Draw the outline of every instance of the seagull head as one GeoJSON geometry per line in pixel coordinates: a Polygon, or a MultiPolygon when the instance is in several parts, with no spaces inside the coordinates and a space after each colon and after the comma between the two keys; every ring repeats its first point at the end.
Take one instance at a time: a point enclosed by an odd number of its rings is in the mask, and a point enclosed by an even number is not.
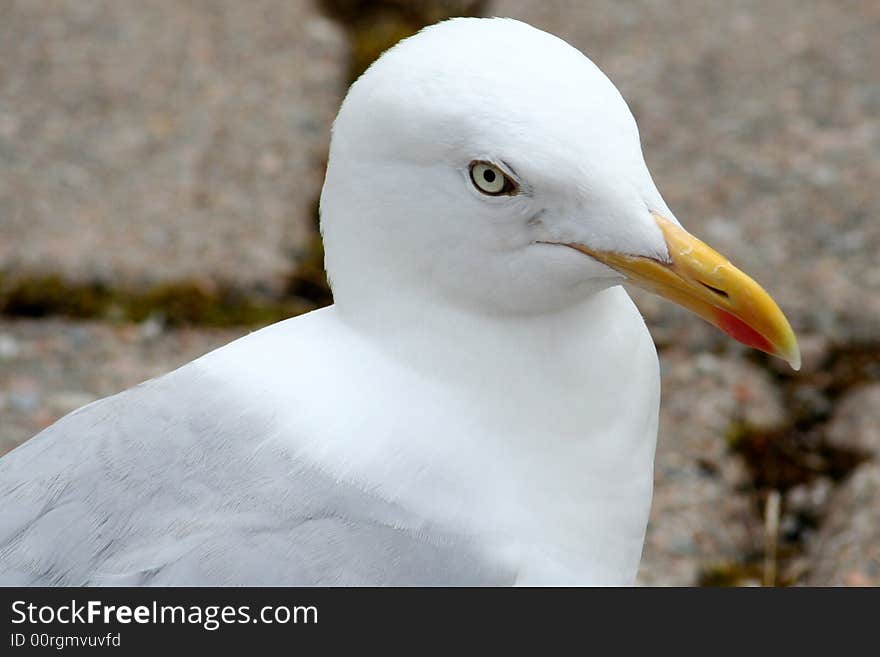
{"type": "Polygon", "coordinates": [[[636,121],[616,87],[586,56],[559,38],[515,20],[459,18],[431,26],[387,51],[352,85],[335,121],[321,207],[328,270],[338,306],[352,310],[368,307],[382,297],[408,298],[505,315],[555,313],[623,281],[645,288],[686,307],[740,341],[800,366],[799,349],[790,325],[773,299],[754,281],[714,250],[684,230],[661,196],[644,162],[636,121]]]}

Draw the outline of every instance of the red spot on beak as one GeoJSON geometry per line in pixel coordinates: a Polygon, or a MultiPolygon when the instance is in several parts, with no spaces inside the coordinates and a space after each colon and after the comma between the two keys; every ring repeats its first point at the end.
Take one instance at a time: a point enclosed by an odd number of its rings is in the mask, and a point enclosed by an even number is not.
{"type": "Polygon", "coordinates": [[[735,316],[723,310],[718,309],[718,314],[719,328],[736,340],[746,345],[768,353],[774,353],[773,348],[769,341],[747,324],[735,316]]]}

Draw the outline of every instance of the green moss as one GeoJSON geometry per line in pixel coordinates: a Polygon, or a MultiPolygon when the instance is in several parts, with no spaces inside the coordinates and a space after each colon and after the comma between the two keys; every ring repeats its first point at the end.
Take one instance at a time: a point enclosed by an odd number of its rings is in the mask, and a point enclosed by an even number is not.
{"type": "Polygon", "coordinates": [[[399,41],[416,33],[420,27],[401,16],[383,12],[372,20],[358,23],[356,28],[351,30],[349,34],[350,46],[349,79],[353,81],[359,77],[379,55],[399,41]]]}
{"type": "Polygon", "coordinates": [[[730,449],[735,450],[746,440],[747,440],[753,431],[751,427],[747,423],[737,420],[730,422],[724,435],[725,442],[730,449]]]}
{"type": "Polygon", "coordinates": [[[316,307],[322,307],[332,303],[332,294],[328,283],[324,265],[324,253],[323,242],[318,231],[316,218],[314,231],[308,242],[304,253],[300,256],[298,266],[290,276],[287,283],[287,293],[291,296],[307,300],[316,307]]]}
{"type": "Polygon", "coordinates": [[[762,574],[759,564],[745,564],[737,562],[727,561],[712,564],[703,569],[698,578],[699,586],[712,587],[733,587],[747,585],[752,585],[761,581],[762,574]]]}
{"type": "Polygon", "coordinates": [[[175,326],[183,325],[222,326],[246,325],[253,326],[265,325],[303,312],[311,308],[310,304],[292,300],[270,301],[255,300],[239,291],[223,288],[216,291],[209,291],[195,283],[176,282],[156,286],[142,295],[135,295],[127,298],[127,318],[136,321],[141,321],[152,315],[161,315],[168,324],[175,326]]]}
{"type": "Polygon", "coordinates": [[[158,284],[145,289],[113,289],[102,283],[80,283],[68,282],[56,275],[33,277],[7,277],[0,278],[0,314],[12,317],[35,317],[62,316],[83,319],[104,319],[140,322],[152,316],[158,316],[171,326],[191,325],[210,326],[261,326],[311,310],[315,305],[307,300],[295,297],[286,297],[282,299],[256,299],[238,290],[221,286],[215,290],[196,283],[187,281],[158,284]]]}
{"type": "MultiPolygon", "coordinates": [[[[698,577],[698,585],[708,587],[730,587],[763,585],[764,574],[763,569],[764,554],[754,554],[741,561],[723,561],[711,564],[703,568],[698,577]]],[[[796,585],[796,581],[782,573],[772,586],[785,587],[796,585]]],[[[789,548],[780,551],[778,558],[781,565],[799,552],[789,548]]]]}
{"type": "Polygon", "coordinates": [[[402,39],[414,34],[423,27],[454,16],[478,16],[484,13],[486,0],[320,0],[320,6],[328,16],[342,25],[347,32],[350,46],[349,80],[354,82],[379,55],[402,39]]]}
{"type": "Polygon", "coordinates": [[[744,423],[731,423],[726,433],[728,442],[732,450],[743,456],[750,470],[752,483],[756,490],[774,489],[785,491],[797,485],[810,482],[820,476],[826,476],[839,481],[867,458],[866,454],[832,445],[825,440],[823,433],[824,427],[795,422],[771,430],[752,427],[744,423]]]}
{"type": "Polygon", "coordinates": [[[832,347],[826,365],[824,373],[830,380],[826,388],[827,393],[831,399],[837,399],[844,393],[854,387],[873,381],[880,381],[880,341],[858,341],[845,344],[839,344],[832,347]]]}
{"type": "Polygon", "coordinates": [[[103,286],[97,283],[82,285],[69,285],[58,275],[47,275],[33,278],[11,279],[5,276],[0,289],[0,312],[7,315],[37,317],[58,314],[74,317],[90,317],[99,316],[112,298],[112,294],[103,286]]]}

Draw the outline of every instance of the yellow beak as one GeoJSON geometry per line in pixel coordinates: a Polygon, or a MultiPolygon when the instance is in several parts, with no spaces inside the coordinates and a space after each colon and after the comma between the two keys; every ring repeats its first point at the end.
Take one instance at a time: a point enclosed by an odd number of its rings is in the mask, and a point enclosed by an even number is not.
{"type": "Polygon", "coordinates": [[[778,306],[762,287],[717,252],[672,222],[658,215],[653,216],[664,235],[670,259],[668,263],[644,257],[592,250],[580,244],[569,245],[620,272],[632,283],[673,301],[692,311],[740,342],[786,360],[795,371],[800,368],[800,353],[796,338],[788,321],[778,306]]]}

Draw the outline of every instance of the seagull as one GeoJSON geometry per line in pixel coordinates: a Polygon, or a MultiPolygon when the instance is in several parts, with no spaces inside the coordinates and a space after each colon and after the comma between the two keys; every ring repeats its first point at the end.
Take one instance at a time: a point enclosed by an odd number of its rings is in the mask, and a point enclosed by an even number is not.
{"type": "Polygon", "coordinates": [[[682,305],[738,340],[800,366],[796,337],[778,306],[758,284],[684,229],[661,197],[644,162],[636,121],[615,86],[585,55],[562,40],[516,20],[457,18],[430,27],[390,49],[351,86],[335,121],[319,210],[334,304],[256,331],[161,377],[72,412],[0,460],[0,582],[7,585],[629,585],[635,581],[651,502],[660,388],[657,352],[642,317],[621,284],[641,286],[682,305]]]}

